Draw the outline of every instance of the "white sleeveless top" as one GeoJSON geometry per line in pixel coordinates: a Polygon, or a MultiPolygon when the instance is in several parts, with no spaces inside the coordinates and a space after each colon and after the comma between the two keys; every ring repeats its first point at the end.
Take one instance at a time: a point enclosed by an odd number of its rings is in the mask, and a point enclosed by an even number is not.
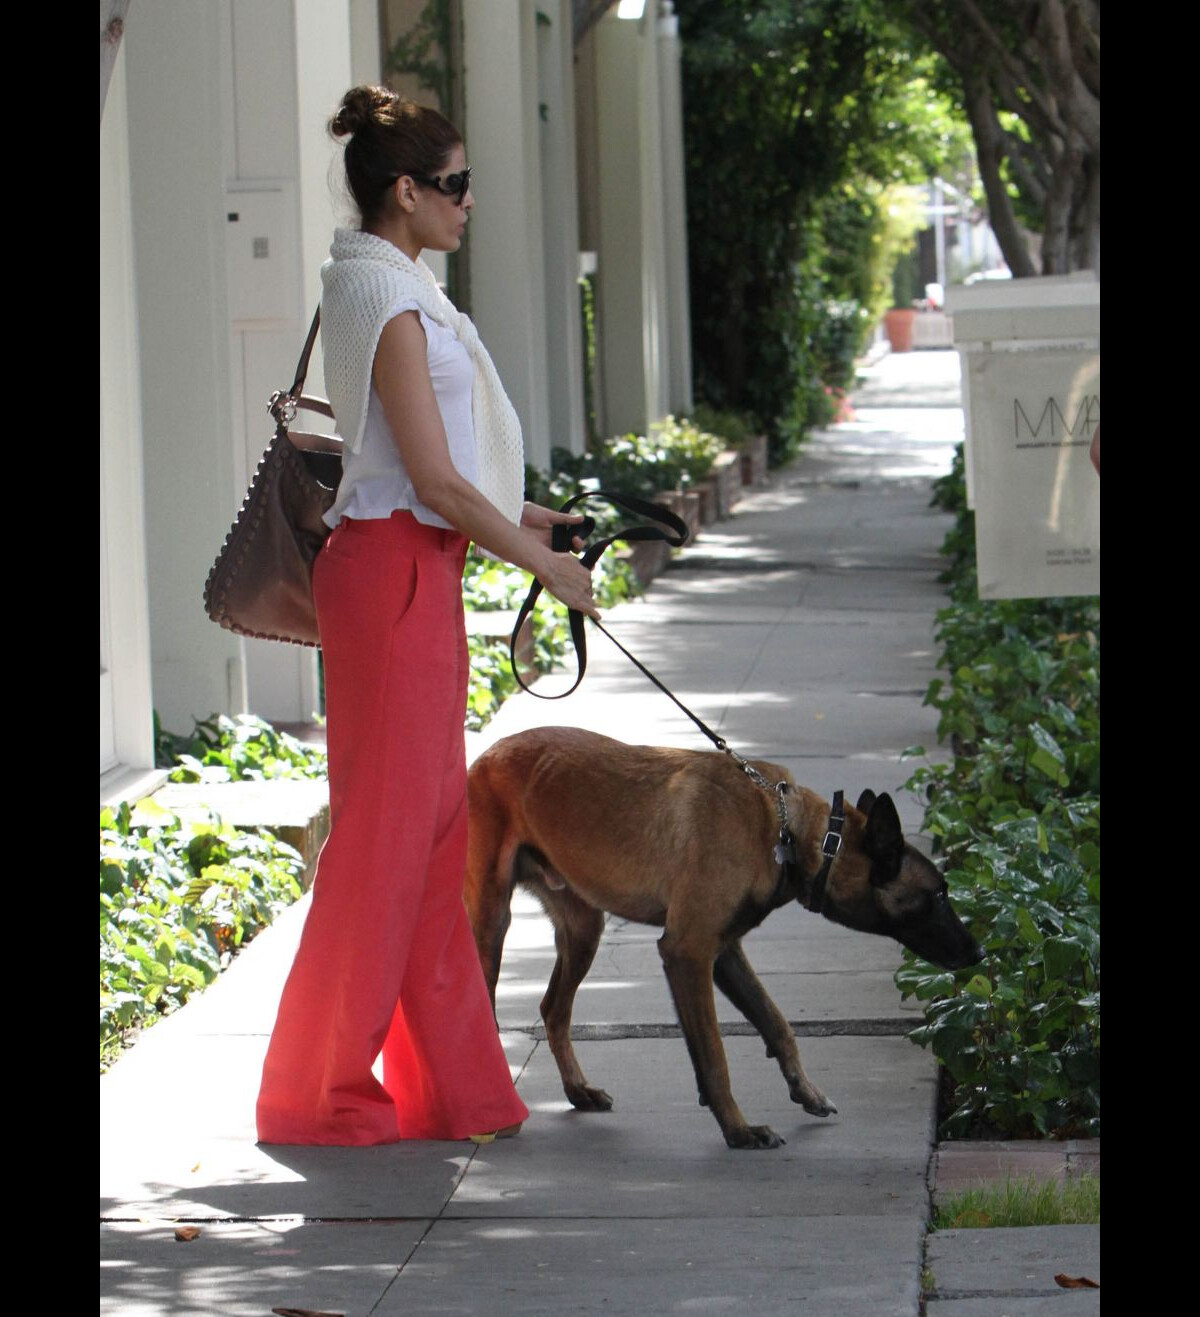
{"type": "MultiPolygon", "coordinates": [[[[419,501],[398,450],[376,389],[372,381],[361,448],[354,453],[347,444],[343,452],[343,474],[333,506],[324,515],[325,523],[334,528],[343,516],[361,520],[386,519],[397,509],[407,509],[420,523],[451,530],[450,524],[419,501]]],[[[469,353],[451,330],[430,319],[413,298],[402,298],[396,302],[385,319],[389,321],[405,311],[416,310],[426,337],[427,357],[434,392],[445,430],[451,462],[462,477],[478,489],[478,471],[472,409],[473,363],[469,353]]]]}

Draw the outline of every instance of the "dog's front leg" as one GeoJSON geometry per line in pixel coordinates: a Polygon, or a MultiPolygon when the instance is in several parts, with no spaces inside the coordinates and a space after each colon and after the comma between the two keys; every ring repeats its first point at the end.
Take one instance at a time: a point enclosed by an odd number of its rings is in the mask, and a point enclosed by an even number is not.
{"type": "Polygon", "coordinates": [[[576,1109],[586,1111],[606,1111],[612,1108],[613,1100],[607,1092],[591,1085],[579,1065],[570,1036],[572,1010],[577,989],[592,963],[605,925],[604,915],[570,892],[561,890],[543,894],[543,903],[554,924],[557,958],[540,1010],[545,1025],[547,1042],[559,1068],[565,1094],[576,1109]]]}
{"type": "Polygon", "coordinates": [[[807,1077],[803,1069],[794,1035],[787,1021],[771,999],[750,965],[739,941],[726,947],[715,961],[713,973],[714,982],[733,1004],[758,1031],[766,1043],[768,1056],[776,1057],[787,1083],[792,1101],[801,1104],[808,1113],[822,1117],[836,1113],[836,1108],[807,1077]]]}
{"type": "Polygon", "coordinates": [[[728,1146],[740,1149],[776,1148],[785,1142],[769,1126],[749,1126],[733,1098],[725,1052],[720,1036],[713,993],[713,956],[688,947],[668,929],[657,944],[696,1076],[701,1102],[708,1105],[721,1128],[728,1146]]]}

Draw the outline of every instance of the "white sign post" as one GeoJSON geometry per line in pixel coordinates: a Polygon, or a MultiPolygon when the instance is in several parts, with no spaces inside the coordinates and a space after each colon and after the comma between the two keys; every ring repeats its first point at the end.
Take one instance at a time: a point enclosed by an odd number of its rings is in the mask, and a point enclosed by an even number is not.
{"type": "Polygon", "coordinates": [[[979,593],[981,598],[1045,597],[1100,594],[1100,479],[1089,458],[1089,447],[1100,418],[1099,283],[1088,277],[1025,279],[948,291],[955,343],[961,355],[966,432],[967,504],[975,510],[979,593]]]}

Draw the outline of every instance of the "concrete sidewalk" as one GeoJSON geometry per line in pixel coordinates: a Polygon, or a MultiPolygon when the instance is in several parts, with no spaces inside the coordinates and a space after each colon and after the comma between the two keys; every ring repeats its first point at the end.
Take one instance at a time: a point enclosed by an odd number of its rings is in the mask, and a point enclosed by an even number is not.
{"type": "MultiPolygon", "coordinates": [[[[537,1014],[554,955],[551,929],[532,901],[517,898],[496,1002],[506,1049],[532,1117],[519,1138],[487,1145],[419,1143],[372,1149],[259,1148],[254,1141],[254,1098],[266,1040],[308,901],[265,930],[204,996],[153,1029],[101,1080],[102,1313],[263,1314],[277,1307],[343,1313],[685,1313],[917,1314],[919,1308],[934,1131],[934,1061],[901,1036],[915,1021],[891,981],[900,957],[896,943],[851,933],[794,907],[779,911],[745,940],[748,957],[799,1036],[808,1074],[837,1104],[840,1114],[818,1121],[791,1104],[777,1068],[730,1004],[718,998],[735,1094],[749,1121],[770,1123],[788,1142],[777,1151],[730,1152],[697,1096],[650,928],[612,921],[574,1011],[580,1060],[590,1079],[615,1095],[611,1114],[578,1114],[567,1104],[537,1014]],[[177,1222],[201,1226],[193,1242],[175,1242],[177,1222]]],[[[801,458],[685,552],[642,600],[610,611],[605,623],[739,752],[776,759],[819,793],[891,790],[910,834],[919,826],[920,804],[902,794],[904,747],[935,744],[935,715],[920,702],[936,670],[932,615],[944,602],[937,551],[949,520],[929,507],[929,480],[947,471],[963,420],[953,400],[958,358],[943,352],[883,358],[854,397],[858,420],[814,437],[801,458]]],[[[514,696],[471,749],[528,726],[566,722],[630,741],[707,748],[697,730],[596,631],[583,687],[559,704],[514,696]]],[[[1054,1272],[1099,1276],[1086,1233],[1037,1262],[1037,1292],[1003,1287],[1004,1307],[930,1306],[938,1314],[1039,1311],[1054,1272]]],[[[1071,1293],[1054,1311],[1098,1313],[1098,1295],[1071,1293]]]]}

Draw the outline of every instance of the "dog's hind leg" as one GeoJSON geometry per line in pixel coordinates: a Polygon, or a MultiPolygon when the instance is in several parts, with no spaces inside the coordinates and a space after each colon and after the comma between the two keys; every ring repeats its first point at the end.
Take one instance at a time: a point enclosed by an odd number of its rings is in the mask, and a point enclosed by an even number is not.
{"type": "Polygon", "coordinates": [[[758,1031],[766,1044],[768,1056],[776,1057],[787,1083],[792,1101],[801,1104],[808,1113],[821,1117],[836,1113],[836,1107],[810,1081],[803,1070],[795,1038],[787,1021],[771,999],[746,958],[740,942],[736,941],[726,947],[716,959],[713,971],[714,983],[758,1031]]]}
{"type": "Polygon", "coordinates": [[[786,1142],[767,1125],[750,1126],[733,1099],[726,1056],[720,1035],[713,992],[713,958],[697,947],[689,945],[669,927],[657,944],[695,1072],[701,1102],[709,1106],[720,1126],[729,1147],[741,1149],[765,1149],[778,1147],[786,1142]]]}
{"type": "Polygon", "coordinates": [[[497,853],[492,849],[473,815],[463,891],[463,899],[473,931],[477,950],[494,1011],[496,986],[498,981],[504,943],[511,920],[511,901],[514,878],[515,847],[511,845],[497,853]]]}
{"type": "Polygon", "coordinates": [[[608,1093],[589,1084],[577,1060],[570,1035],[571,1016],[576,992],[593,961],[605,924],[604,913],[588,905],[568,889],[549,889],[538,893],[554,925],[557,958],[547,989],[540,1006],[548,1043],[558,1065],[565,1094],[576,1109],[588,1111],[610,1110],[614,1102],[608,1093]]]}

